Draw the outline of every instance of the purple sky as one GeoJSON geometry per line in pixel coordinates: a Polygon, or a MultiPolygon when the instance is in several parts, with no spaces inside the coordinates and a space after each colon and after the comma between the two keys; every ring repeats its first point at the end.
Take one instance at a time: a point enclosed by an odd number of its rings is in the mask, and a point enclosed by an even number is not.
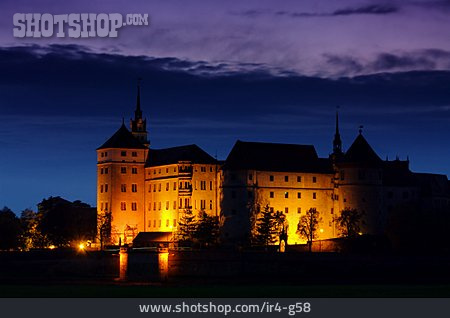
{"type": "Polygon", "coordinates": [[[450,0],[427,1],[210,1],[23,1],[1,0],[0,5],[0,143],[3,154],[0,159],[0,206],[7,205],[16,212],[35,205],[45,197],[59,195],[71,200],[80,199],[95,206],[95,149],[117,129],[122,117],[129,118],[134,109],[136,77],[143,76],[143,111],[148,120],[152,145],[157,148],[196,143],[210,153],[225,158],[236,139],[262,141],[314,144],[321,156],[327,156],[331,149],[334,107],[341,104],[342,130],[345,148],[349,147],[360,124],[364,124],[366,137],[381,157],[410,156],[412,170],[450,174],[450,9],[450,0]],[[19,39],[12,36],[12,18],[14,13],[149,13],[150,26],[121,28],[116,39],[30,39],[19,39]]]}
{"type": "Polygon", "coordinates": [[[365,74],[382,71],[401,71],[415,69],[448,69],[450,62],[450,54],[427,54],[428,49],[450,51],[450,0],[381,1],[346,0],[338,1],[181,1],[19,1],[4,0],[0,4],[0,45],[14,45],[32,43],[71,43],[87,46],[96,50],[116,53],[160,57],[177,57],[184,60],[203,61],[214,63],[227,62],[264,64],[269,68],[296,71],[303,75],[327,76],[365,74]],[[118,39],[42,39],[34,42],[29,39],[17,39],[12,37],[12,15],[17,12],[77,13],[85,12],[102,13],[148,13],[152,24],[147,27],[127,27],[122,29],[118,39]],[[409,58],[410,62],[393,67],[380,60],[383,54],[393,54],[397,57],[409,58]]]}

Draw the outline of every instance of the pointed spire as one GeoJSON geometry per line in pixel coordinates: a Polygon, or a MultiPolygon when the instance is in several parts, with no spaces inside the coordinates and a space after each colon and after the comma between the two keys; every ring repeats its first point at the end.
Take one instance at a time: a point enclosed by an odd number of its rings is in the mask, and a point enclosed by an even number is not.
{"type": "Polygon", "coordinates": [[[339,130],[339,120],[338,113],[339,105],[336,109],[336,114],[335,133],[333,143],[333,153],[336,154],[342,154],[342,143],[339,130]]]}
{"type": "Polygon", "coordinates": [[[142,117],[142,113],[140,105],[140,87],[142,79],[143,78],[138,78],[137,91],[137,98],[136,105],[135,116],[135,120],[137,119],[141,119],[142,117]]]}
{"type": "Polygon", "coordinates": [[[359,127],[359,133],[361,136],[363,129],[363,127],[365,126],[361,125],[359,127]]]}

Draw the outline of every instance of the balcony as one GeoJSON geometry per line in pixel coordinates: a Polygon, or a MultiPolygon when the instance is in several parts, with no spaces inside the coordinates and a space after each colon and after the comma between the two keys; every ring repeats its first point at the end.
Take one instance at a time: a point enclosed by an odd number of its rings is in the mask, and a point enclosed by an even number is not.
{"type": "Polygon", "coordinates": [[[190,177],[192,176],[193,168],[192,166],[180,166],[178,169],[178,175],[181,177],[190,177]]]}

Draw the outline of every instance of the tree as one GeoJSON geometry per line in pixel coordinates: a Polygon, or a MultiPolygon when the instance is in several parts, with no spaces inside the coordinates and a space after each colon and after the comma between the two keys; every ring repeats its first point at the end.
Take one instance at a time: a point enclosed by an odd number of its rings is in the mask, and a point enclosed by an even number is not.
{"type": "Polygon", "coordinates": [[[340,216],[336,218],[337,226],[340,233],[340,236],[350,238],[356,237],[360,231],[360,226],[362,219],[363,214],[358,212],[359,211],[355,209],[346,208],[342,210],[340,216]]]}
{"type": "Polygon", "coordinates": [[[71,244],[76,243],[81,240],[86,240],[95,238],[97,231],[97,214],[96,209],[91,207],[87,204],[77,201],[71,202],[59,197],[51,197],[44,200],[38,204],[39,224],[38,229],[43,234],[47,236],[51,244],[58,246],[67,246],[71,244]]]}
{"type": "Polygon", "coordinates": [[[22,243],[25,250],[28,250],[32,248],[47,248],[50,244],[48,237],[44,234],[42,234],[38,227],[40,223],[41,215],[35,212],[30,209],[25,209],[21,214],[20,220],[23,228],[22,243]]]}
{"type": "Polygon", "coordinates": [[[112,213],[107,211],[103,213],[97,214],[97,218],[98,236],[100,243],[100,249],[103,250],[105,244],[109,244],[111,240],[111,233],[112,213]]]}
{"type": "Polygon", "coordinates": [[[198,242],[202,246],[215,245],[218,243],[219,237],[220,228],[219,221],[218,217],[214,216],[209,216],[206,212],[202,210],[199,214],[196,222],[194,236],[193,234],[193,239],[198,242]]]}
{"type": "Polygon", "coordinates": [[[277,228],[275,218],[273,212],[271,212],[269,205],[266,205],[263,211],[260,211],[259,216],[256,221],[253,241],[255,245],[266,246],[274,244],[277,240],[277,228]]]}
{"type": "Polygon", "coordinates": [[[194,233],[196,228],[196,223],[195,216],[192,211],[191,209],[185,209],[179,220],[178,224],[178,228],[176,233],[175,236],[176,241],[180,242],[181,243],[192,243],[194,237],[194,233]]]}
{"type": "Polygon", "coordinates": [[[12,210],[5,206],[0,212],[0,250],[5,250],[18,249],[21,244],[21,239],[22,229],[20,221],[17,217],[12,210]]]}
{"type": "Polygon", "coordinates": [[[300,217],[296,232],[301,238],[306,239],[309,247],[309,252],[313,251],[312,250],[312,241],[318,237],[317,232],[319,224],[322,222],[322,217],[321,219],[320,214],[315,208],[311,208],[305,212],[307,213],[300,217]]]}
{"type": "Polygon", "coordinates": [[[288,227],[286,216],[282,211],[276,211],[274,215],[274,219],[278,238],[280,247],[280,249],[283,240],[286,244],[287,242],[287,225],[288,227]]]}

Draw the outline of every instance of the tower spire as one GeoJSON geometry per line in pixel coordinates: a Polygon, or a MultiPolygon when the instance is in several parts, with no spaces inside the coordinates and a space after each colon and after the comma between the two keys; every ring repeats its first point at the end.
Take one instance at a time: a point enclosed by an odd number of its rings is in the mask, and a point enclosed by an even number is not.
{"type": "Polygon", "coordinates": [[[333,154],[337,155],[342,154],[342,143],[339,130],[339,116],[338,112],[339,106],[336,108],[336,112],[335,133],[333,143],[333,154]]]}
{"type": "Polygon", "coordinates": [[[143,119],[142,114],[142,112],[140,102],[140,97],[141,99],[140,92],[142,78],[138,78],[137,89],[136,107],[134,119],[131,119],[130,122],[131,131],[132,133],[140,142],[148,147],[150,143],[148,140],[146,126],[146,119],[143,119]]]}
{"type": "Polygon", "coordinates": [[[140,119],[142,119],[142,113],[140,105],[140,87],[142,79],[143,78],[138,78],[137,89],[137,98],[136,105],[135,116],[135,120],[140,119]]]}

